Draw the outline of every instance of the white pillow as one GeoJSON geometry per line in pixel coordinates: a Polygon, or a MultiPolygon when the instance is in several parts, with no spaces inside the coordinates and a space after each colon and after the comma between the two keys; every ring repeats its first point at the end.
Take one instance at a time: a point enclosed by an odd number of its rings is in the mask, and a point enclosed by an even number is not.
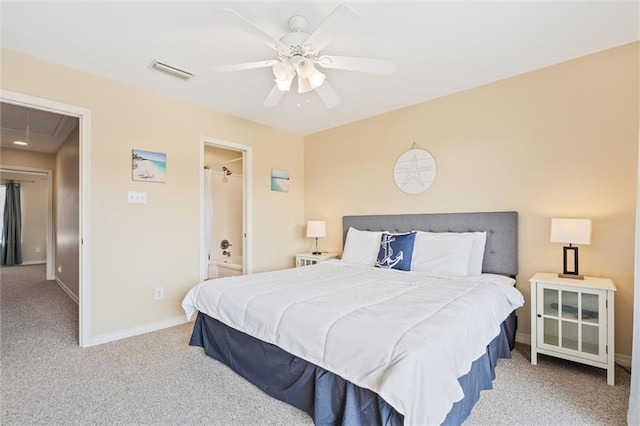
{"type": "Polygon", "coordinates": [[[473,246],[476,236],[471,234],[455,233],[440,233],[422,232],[418,231],[416,236],[411,266],[411,270],[425,272],[439,276],[465,276],[469,275],[469,265],[473,246]]]}
{"type": "Polygon", "coordinates": [[[371,266],[375,266],[381,242],[382,232],[362,231],[349,227],[341,260],[346,263],[360,265],[371,266]]]}
{"type": "Polygon", "coordinates": [[[474,236],[474,241],[472,246],[472,250],[469,263],[468,275],[478,275],[482,274],[482,267],[485,249],[487,232],[483,231],[484,232],[476,232],[464,233],[466,234],[470,234],[474,236]]]}
{"type": "Polygon", "coordinates": [[[468,268],[468,275],[478,275],[482,274],[482,268],[486,243],[486,231],[468,232],[457,233],[449,232],[437,233],[421,231],[414,231],[421,233],[442,235],[443,236],[451,235],[455,236],[460,235],[470,235],[474,236],[468,268]]]}

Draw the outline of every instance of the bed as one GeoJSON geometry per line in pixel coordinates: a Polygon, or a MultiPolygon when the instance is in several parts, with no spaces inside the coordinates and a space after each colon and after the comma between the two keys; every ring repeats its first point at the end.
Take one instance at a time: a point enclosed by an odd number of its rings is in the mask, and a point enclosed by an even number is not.
{"type": "Polygon", "coordinates": [[[390,424],[460,424],[467,418],[482,389],[491,389],[497,358],[509,357],[514,343],[516,326],[515,309],[523,304],[522,296],[514,287],[517,270],[517,212],[512,212],[408,215],[344,216],[343,221],[345,244],[344,261],[334,260],[308,267],[206,281],[195,286],[184,298],[183,307],[189,317],[198,311],[190,344],[203,347],[206,354],[224,363],[268,394],[307,412],[317,424],[390,424]],[[425,236],[482,232],[486,239],[479,265],[483,275],[455,276],[434,276],[432,272],[378,268],[346,261],[354,246],[351,228],[370,236],[382,230],[398,236],[425,230],[425,236]]]}

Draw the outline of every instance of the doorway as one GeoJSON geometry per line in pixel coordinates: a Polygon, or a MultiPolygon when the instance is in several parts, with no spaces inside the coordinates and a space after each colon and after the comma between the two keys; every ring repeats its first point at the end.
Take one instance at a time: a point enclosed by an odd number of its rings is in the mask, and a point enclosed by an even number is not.
{"type": "Polygon", "coordinates": [[[252,246],[250,209],[251,201],[251,147],[202,136],[201,141],[200,165],[201,259],[201,280],[251,273],[252,246]]]}
{"type": "MultiPolygon", "coordinates": [[[[52,170],[21,166],[4,167],[0,163],[0,187],[11,181],[18,182],[21,188],[22,212],[22,265],[46,263],[46,280],[55,280],[54,263],[52,191],[52,170]]],[[[4,198],[0,197],[0,209],[4,208],[4,198]]]]}
{"type": "Polygon", "coordinates": [[[73,265],[72,269],[78,284],[78,299],[79,321],[78,340],[81,347],[91,346],[90,308],[91,304],[90,292],[91,288],[90,283],[90,157],[91,135],[91,111],[88,109],[6,90],[0,90],[0,101],[4,104],[19,106],[33,110],[49,112],[78,119],[78,148],[76,164],[78,168],[78,200],[76,208],[77,220],[72,231],[77,235],[78,246],[77,266],[73,265]]]}

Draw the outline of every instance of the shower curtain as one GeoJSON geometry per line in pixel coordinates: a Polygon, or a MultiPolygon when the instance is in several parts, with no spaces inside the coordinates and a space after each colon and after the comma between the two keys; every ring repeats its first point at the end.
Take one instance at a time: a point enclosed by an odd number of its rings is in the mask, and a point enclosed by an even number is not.
{"type": "Polygon", "coordinates": [[[21,242],[21,213],[20,184],[17,182],[9,181],[6,185],[6,190],[4,210],[3,224],[0,255],[0,263],[2,266],[9,265],[18,265],[22,264],[21,242]]]}
{"type": "Polygon", "coordinates": [[[205,169],[204,172],[204,246],[205,248],[203,252],[204,260],[203,264],[204,266],[204,277],[208,278],[208,264],[210,255],[210,251],[212,239],[213,223],[213,208],[212,185],[212,171],[209,169],[205,169]]]}

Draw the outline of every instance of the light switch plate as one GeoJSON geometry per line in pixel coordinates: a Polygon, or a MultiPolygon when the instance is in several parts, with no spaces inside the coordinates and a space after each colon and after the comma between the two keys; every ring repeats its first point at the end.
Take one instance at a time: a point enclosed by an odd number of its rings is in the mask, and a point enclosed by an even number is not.
{"type": "Polygon", "coordinates": [[[147,192],[132,191],[128,191],[128,203],[133,204],[147,204],[147,192]]]}

